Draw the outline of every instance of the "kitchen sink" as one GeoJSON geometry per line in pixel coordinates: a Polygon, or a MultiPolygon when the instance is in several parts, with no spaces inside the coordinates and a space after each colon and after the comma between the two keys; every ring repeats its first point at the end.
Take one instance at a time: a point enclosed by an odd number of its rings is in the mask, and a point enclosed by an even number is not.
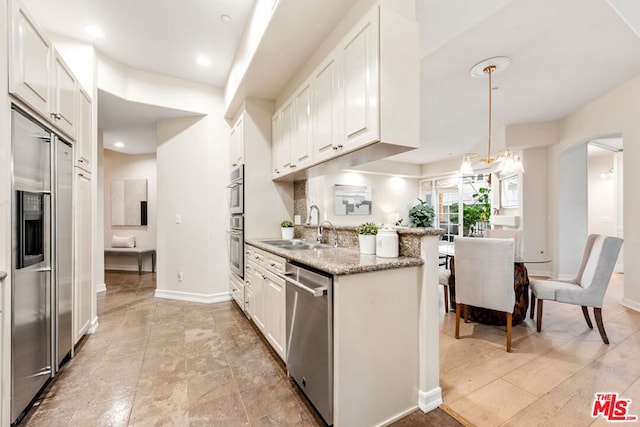
{"type": "Polygon", "coordinates": [[[264,241],[264,243],[276,246],[283,249],[292,250],[301,250],[323,248],[328,248],[332,247],[331,245],[312,242],[307,241],[299,239],[293,239],[291,240],[280,240],[264,241]]]}
{"type": "Polygon", "coordinates": [[[296,243],[298,244],[288,245],[279,245],[278,247],[283,249],[292,250],[318,249],[319,248],[328,248],[332,247],[332,246],[324,244],[310,243],[296,243]]]}

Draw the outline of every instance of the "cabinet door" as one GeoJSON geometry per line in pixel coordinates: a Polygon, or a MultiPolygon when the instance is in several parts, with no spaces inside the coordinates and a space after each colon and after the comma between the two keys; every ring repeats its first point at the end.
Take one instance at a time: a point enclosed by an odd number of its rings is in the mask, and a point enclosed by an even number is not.
{"type": "Polygon", "coordinates": [[[294,138],[292,140],[292,160],[298,169],[305,168],[313,164],[313,153],[312,98],[312,89],[310,81],[300,89],[295,97],[295,108],[294,112],[295,116],[295,126],[293,129],[294,138]]]}
{"type": "Polygon", "coordinates": [[[231,166],[236,167],[244,163],[244,121],[241,115],[233,128],[231,132],[230,143],[230,152],[231,166]]]}
{"type": "Polygon", "coordinates": [[[280,167],[284,174],[285,173],[292,172],[296,167],[296,166],[292,158],[292,142],[294,135],[294,106],[293,102],[290,102],[284,106],[281,113],[280,144],[280,167]]]}
{"type": "Polygon", "coordinates": [[[379,35],[378,8],[374,8],[372,12],[366,15],[345,38],[341,46],[342,54],[342,65],[344,104],[344,150],[350,150],[380,140],[379,123],[379,68],[378,41],[379,35]]]}
{"type": "Polygon", "coordinates": [[[54,108],[52,109],[51,116],[55,125],[74,139],[76,132],[76,121],[77,95],[78,85],[75,77],[58,53],[54,49],[53,58],[53,67],[54,75],[52,100],[54,101],[54,108]]]}
{"type": "Polygon", "coordinates": [[[340,139],[341,130],[340,119],[340,95],[338,75],[338,66],[335,58],[330,58],[318,70],[315,74],[313,84],[313,100],[314,122],[313,128],[314,144],[314,154],[315,162],[319,162],[335,156],[342,147],[342,143],[340,139]]]}
{"type": "Polygon", "coordinates": [[[250,284],[253,302],[252,317],[254,322],[262,332],[262,333],[266,335],[265,301],[264,284],[266,277],[260,269],[254,265],[250,270],[250,284]]]}
{"type": "Polygon", "coordinates": [[[286,330],[285,319],[286,311],[285,288],[285,281],[277,277],[272,274],[268,273],[264,283],[265,303],[267,327],[267,338],[272,345],[274,349],[284,361],[285,355],[285,342],[286,330]]]}
{"type": "Polygon", "coordinates": [[[84,90],[79,90],[79,111],[77,144],[78,149],[76,157],[77,165],[86,170],[91,171],[92,161],[93,134],[92,121],[92,103],[90,97],[84,90]]]}
{"type": "Polygon", "coordinates": [[[272,123],[272,165],[273,173],[272,175],[274,179],[284,175],[281,166],[280,152],[281,148],[281,119],[280,112],[278,112],[273,116],[272,123]]]}
{"type": "Polygon", "coordinates": [[[11,40],[10,44],[11,50],[9,57],[10,68],[9,77],[9,92],[14,94],[48,119],[51,105],[50,56],[52,49],[51,43],[18,1],[11,1],[12,17],[10,34],[11,40]]]}
{"type": "Polygon", "coordinates": [[[76,344],[88,328],[90,323],[92,288],[91,284],[92,270],[92,261],[91,256],[92,252],[91,223],[92,219],[91,204],[91,179],[88,173],[76,170],[76,199],[75,203],[76,219],[76,251],[76,257],[74,287],[74,336],[76,344]]]}

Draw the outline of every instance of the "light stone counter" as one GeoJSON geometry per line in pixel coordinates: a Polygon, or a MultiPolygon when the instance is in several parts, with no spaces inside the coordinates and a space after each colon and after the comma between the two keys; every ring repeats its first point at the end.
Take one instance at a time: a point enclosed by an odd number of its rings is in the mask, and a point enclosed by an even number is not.
{"type": "Polygon", "coordinates": [[[336,275],[345,275],[415,266],[420,266],[424,263],[422,259],[415,257],[409,257],[403,256],[396,258],[384,258],[373,255],[368,255],[360,254],[358,248],[327,248],[296,250],[289,250],[265,243],[259,240],[248,240],[247,244],[251,245],[283,257],[289,260],[296,261],[322,271],[336,275]]]}

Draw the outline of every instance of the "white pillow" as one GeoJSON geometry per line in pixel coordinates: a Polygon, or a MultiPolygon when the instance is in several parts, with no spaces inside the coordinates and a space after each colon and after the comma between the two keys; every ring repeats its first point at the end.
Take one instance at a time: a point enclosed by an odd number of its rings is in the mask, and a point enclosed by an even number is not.
{"type": "Polygon", "coordinates": [[[132,248],[136,247],[135,236],[118,236],[114,235],[112,238],[112,247],[115,248],[132,248]]]}

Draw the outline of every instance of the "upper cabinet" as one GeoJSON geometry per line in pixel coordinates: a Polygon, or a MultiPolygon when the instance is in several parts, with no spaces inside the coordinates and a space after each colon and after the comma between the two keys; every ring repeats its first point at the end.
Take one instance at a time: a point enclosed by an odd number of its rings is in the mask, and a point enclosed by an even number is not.
{"type": "Polygon", "coordinates": [[[313,89],[313,128],[314,162],[319,162],[335,156],[335,151],[342,148],[342,135],[341,117],[342,113],[341,102],[341,92],[339,82],[339,69],[338,62],[335,57],[331,57],[320,66],[315,73],[312,81],[313,89]]]}
{"type": "Polygon", "coordinates": [[[53,83],[52,88],[53,94],[51,98],[52,106],[50,115],[55,124],[62,130],[71,136],[76,136],[76,113],[78,84],[75,77],[58,53],[55,49],[53,52],[53,83]]]}
{"type": "Polygon", "coordinates": [[[244,118],[242,114],[241,114],[235,123],[231,130],[230,137],[230,159],[231,167],[234,168],[240,165],[244,164],[244,118]]]}
{"type": "Polygon", "coordinates": [[[50,61],[52,45],[38,26],[30,17],[28,13],[20,3],[14,1],[10,3],[12,7],[10,54],[9,92],[14,94],[46,117],[50,114],[51,96],[51,84],[50,61]]]}
{"type": "Polygon", "coordinates": [[[18,0],[10,1],[11,9],[10,51],[9,60],[9,92],[22,101],[70,138],[75,140],[76,134],[76,124],[77,92],[79,87],[76,78],[54,48],[44,33],[18,0]]]}
{"type": "Polygon", "coordinates": [[[93,131],[92,126],[92,103],[90,97],[85,91],[81,89],[78,94],[79,101],[78,104],[78,132],[76,158],[76,165],[88,171],[92,171],[92,149],[93,139],[92,135],[93,131]]]}
{"type": "MultiPolygon", "coordinates": [[[[419,84],[418,35],[416,22],[394,11],[375,5],[348,31],[328,56],[324,58],[308,78],[274,114],[274,179],[379,142],[383,143],[375,154],[379,158],[417,147],[419,139],[419,84]],[[293,117],[284,111],[291,108],[294,112],[293,117]]],[[[376,159],[360,155],[360,160],[371,161],[376,159]]]]}

